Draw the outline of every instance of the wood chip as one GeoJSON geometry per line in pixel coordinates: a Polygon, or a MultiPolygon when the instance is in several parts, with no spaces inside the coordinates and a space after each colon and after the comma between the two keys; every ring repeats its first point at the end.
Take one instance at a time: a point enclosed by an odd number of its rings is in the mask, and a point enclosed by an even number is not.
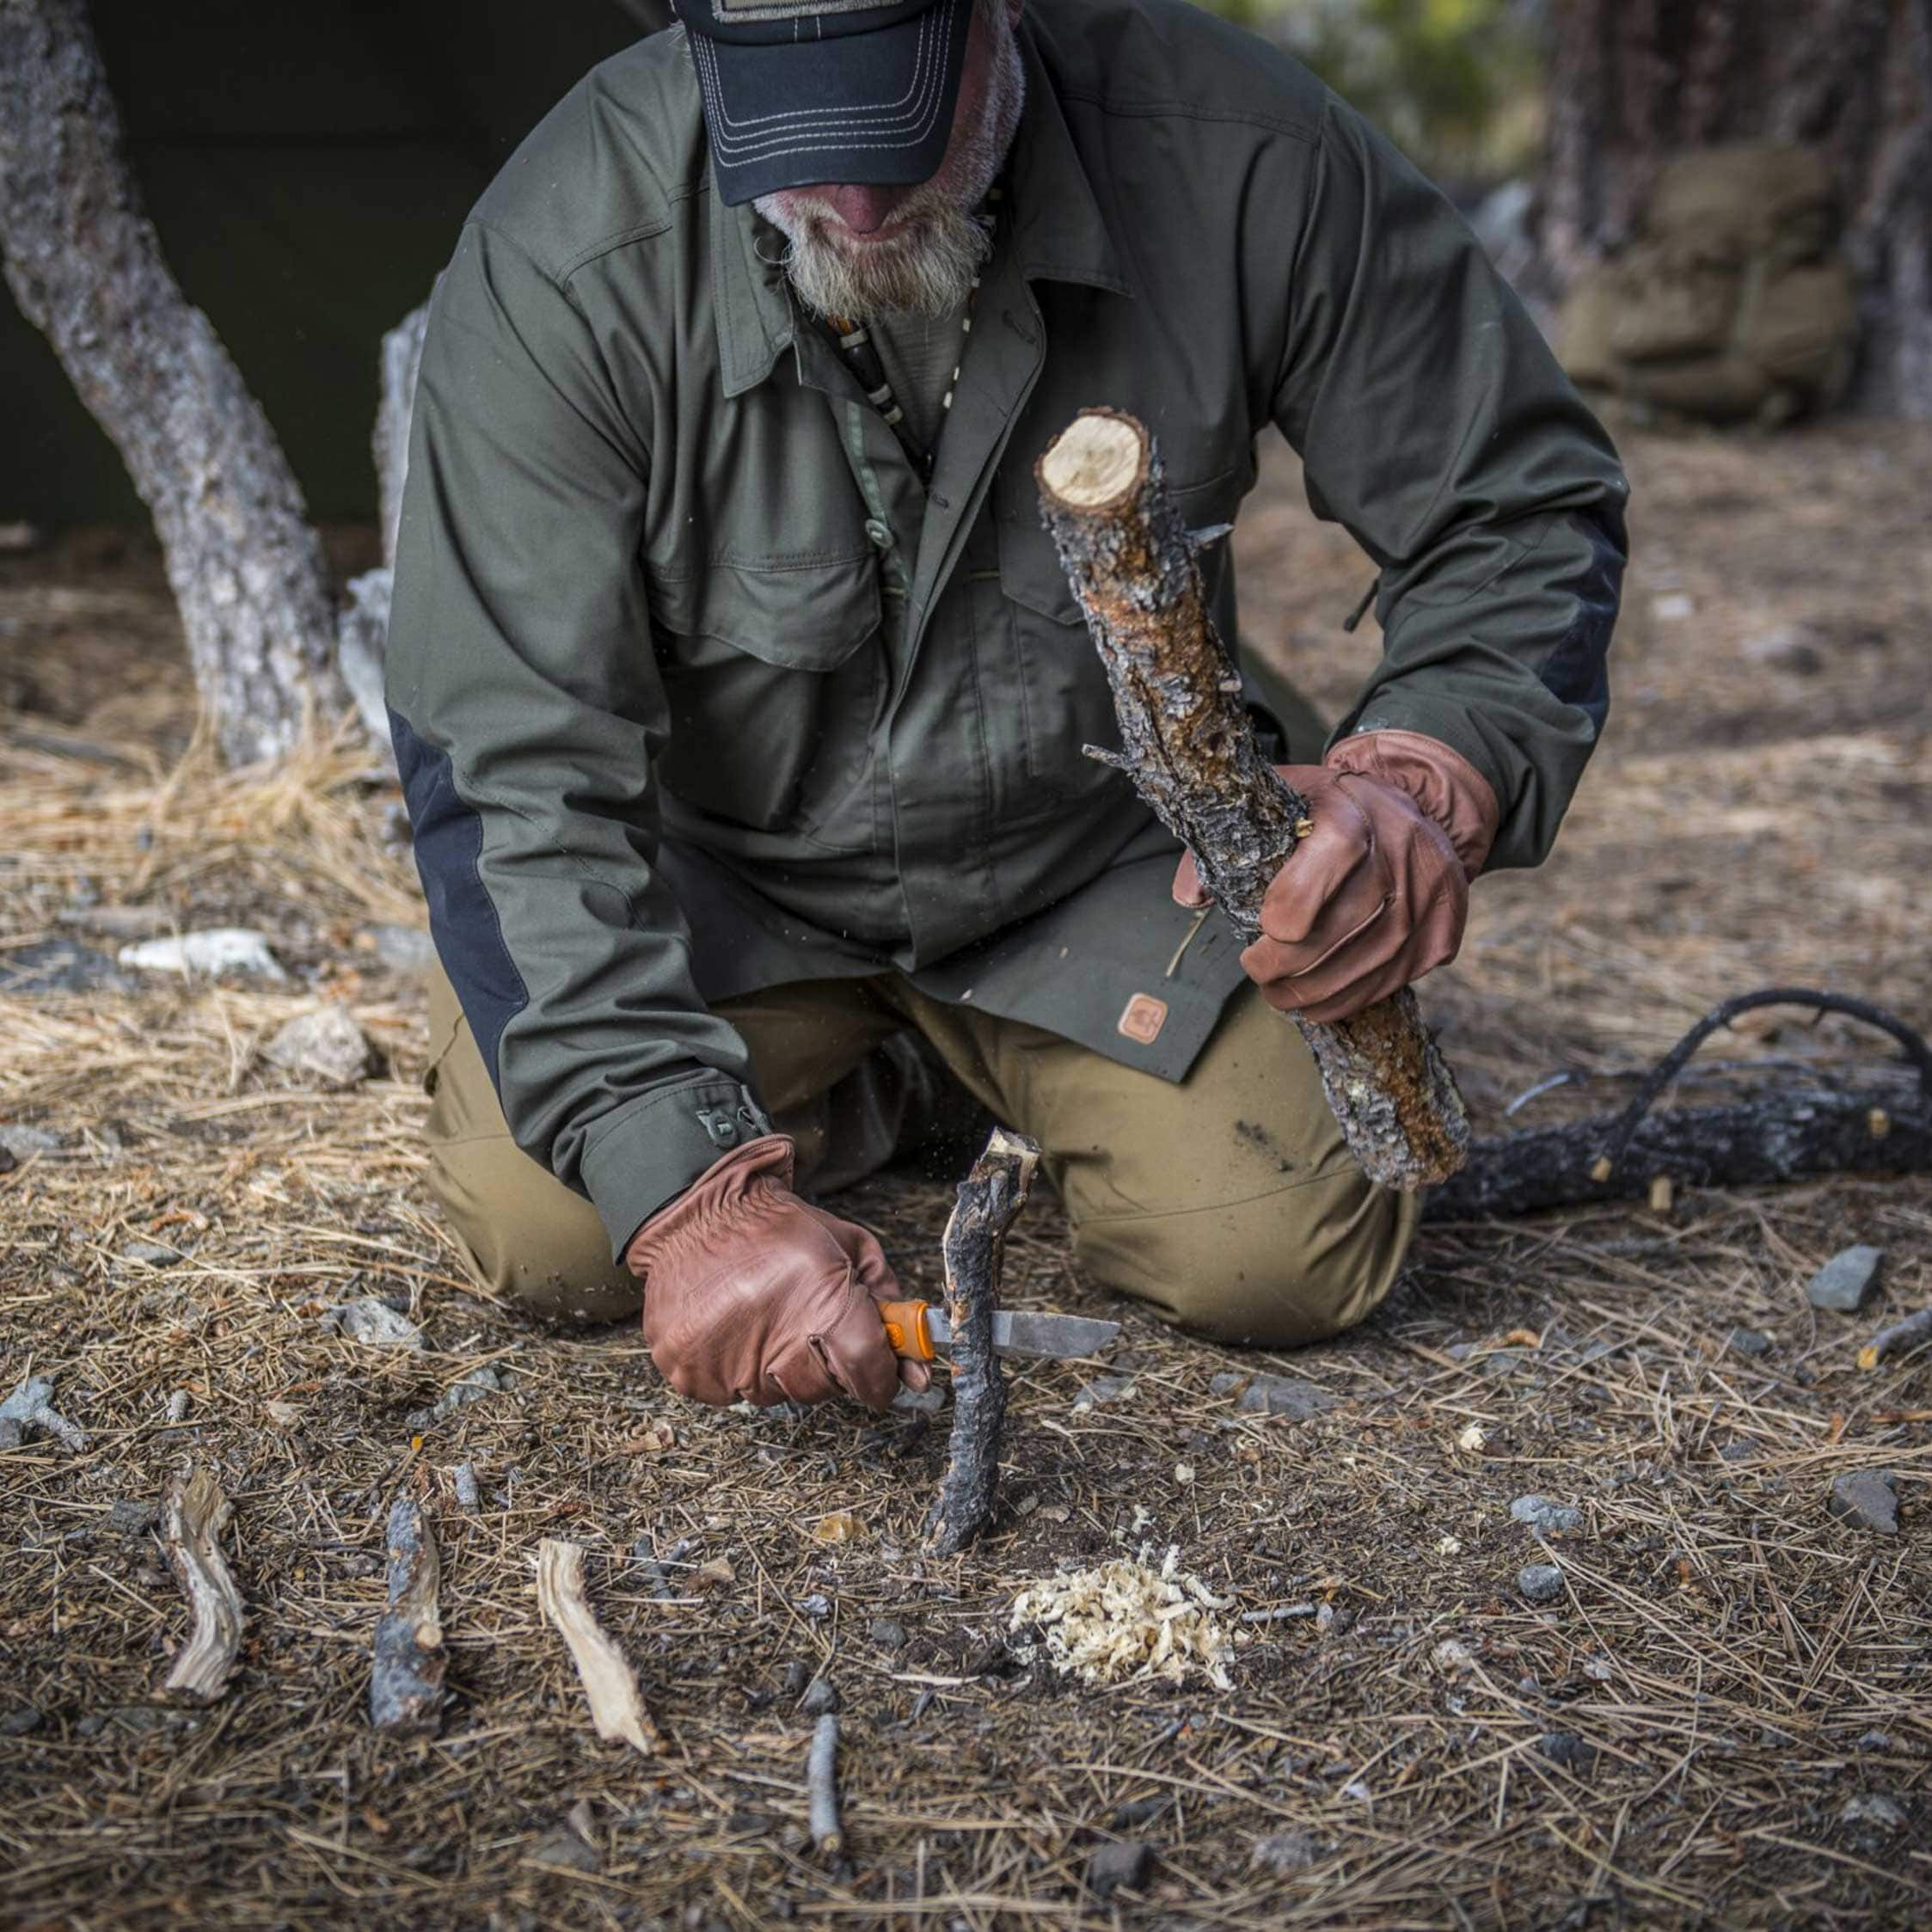
{"type": "Polygon", "coordinates": [[[564,1637],[583,1684],[598,1736],[608,1741],[626,1741],[644,1755],[653,1755],[663,1749],[663,1739],[644,1705],[636,1676],[615,1641],[600,1628],[584,1595],[582,1547],[565,1541],[545,1538],[539,1545],[537,1589],[542,1614],[564,1637]]]}
{"type": "Polygon", "coordinates": [[[163,1542],[169,1563],[189,1602],[193,1622],[188,1642],[179,1652],[162,1688],[166,1694],[211,1700],[221,1695],[236,1661],[244,1626],[242,1603],[218,1543],[231,1516],[231,1507],[213,1475],[204,1468],[171,1480],[165,1496],[163,1522],[163,1542]]]}

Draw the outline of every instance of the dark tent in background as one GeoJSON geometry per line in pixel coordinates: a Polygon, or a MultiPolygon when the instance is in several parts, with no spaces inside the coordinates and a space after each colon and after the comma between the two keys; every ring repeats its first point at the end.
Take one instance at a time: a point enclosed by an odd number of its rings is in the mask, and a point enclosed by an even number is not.
{"type": "MultiPolygon", "coordinates": [[[[587,69],[635,39],[656,7],[616,0],[465,0],[457,7],[412,0],[322,0],[271,7],[231,0],[158,8],[149,0],[94,0],[91,15],[150,215],[187,297],[207,313],[266,409],[319,521],[372,518],[377,488],[367,445],[377,398],[377,355],[382,334],[425,297],[468,208],[524,134],[587,69]]],[[[113,447],[86,413],[43,337],[21,317],[0,284],[0,522],[148,521],[113,447]]]]}

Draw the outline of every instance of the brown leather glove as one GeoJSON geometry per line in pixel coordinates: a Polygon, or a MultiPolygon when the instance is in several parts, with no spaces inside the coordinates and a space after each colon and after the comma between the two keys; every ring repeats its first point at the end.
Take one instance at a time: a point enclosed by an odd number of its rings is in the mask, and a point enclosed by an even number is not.
{"type": "Polygon", "coordinates": [[[898,1285],[879,1242],[870,1233],[806,1204],[791,1191],[795,1146],[788,1136],[770,1135],[749,1142],[717,1162],[691,1187],[646,1223],[626,1249],[627,1267],[644,1281],[643,1334],[659,1369],[681,1393],[712,1405],[820,1402],[842,1391],[875,1410],[888,1408],[901,1382],[923,1389],[929,1378],[923,1365],[900,1362],[889,1346],[876,1303],[899,1297],[898,1285]]]}
{"type": "MultiPolygon", "coordinates": [[[[1314,830],[1271,883],[1260,911],[1263,935],[1242,953],[1242,964],[1271,1005],[1323,1024],[1349,1018],[1455,958],[1466,923],[1469,886],[1487,857],[1500,821],[1497,800],[1487,781],[1450,746],[1416,733],[1384,729],[1343,739],[1320,767],[1278,767],[1285,781],[1309,800],[1314,830]]],[[[1209,903],[1191,854],[1184,857],[1173,885],[1176,901],[1196,908],[1209,903]]]]}

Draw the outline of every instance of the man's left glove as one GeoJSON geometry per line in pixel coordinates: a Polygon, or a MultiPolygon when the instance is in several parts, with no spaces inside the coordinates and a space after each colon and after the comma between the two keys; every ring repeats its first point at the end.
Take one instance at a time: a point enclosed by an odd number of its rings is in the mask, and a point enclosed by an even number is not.
{"type": "Polygon", "coordinates": [[[643,1334],[660,1372],[683,1394],[712,1405],[817,1403],[842,1392],[876,1410],[890,1407],[902,1379],[917,1389],[927,1385],[921,1365],[900,1363],[888,1344],[878,1303],[899,1297],[898,1283],[877,1240],[866,1230],[807,1204],[792,1191],[795,1144],[786,1135],[767,1135],[734,1150],[643,1225],[626,1249],[626,1266],[644,1282],[643,1334]]]}
{"type": "MultiPolygon", "coordinates": [[[[1380,730],[1346,739],[1331,749],[1323,765],[1278,767],[1285,782],[1308,799],[1314,829],[1270,884],[1260,910],[1261,935],[1242,954],[1242,965],[1271,1005],[1323,1024],[1352,1017],[1455,958],[1466,923],[1468,892],[1494,840],[1501,816],[1492,786],[1458,752],[1438,740],[1402,730],[1380,730]]],[[[1179,904],[1197,908],[1210,903],[1190,853],[1178,869],[1172,890],[1179,904]]]]}

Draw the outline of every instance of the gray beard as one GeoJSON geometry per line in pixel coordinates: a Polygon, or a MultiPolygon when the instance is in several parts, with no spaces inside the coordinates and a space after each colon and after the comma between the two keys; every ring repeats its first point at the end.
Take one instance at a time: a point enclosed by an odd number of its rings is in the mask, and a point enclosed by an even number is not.
{"type": "Polygon", "coordinates": [[[760,196],[753,205],[788,242],[783,266],[800,301],[819,316],[856,318],[887,312],[941,319],[962,308],[992,247],[991,230],[975,215],[1003,167],[1024,107],[1025,77],[1017,39],[1001,7],[989,13],[997,23],[988,93],[980,126],[953,148],[938,174],[918,188],[894,214],[906,230],[886,243],[860,244],[863,255],[849,254],[836,237],[841,226],[829,205],[813,198],[760,196]]]}

